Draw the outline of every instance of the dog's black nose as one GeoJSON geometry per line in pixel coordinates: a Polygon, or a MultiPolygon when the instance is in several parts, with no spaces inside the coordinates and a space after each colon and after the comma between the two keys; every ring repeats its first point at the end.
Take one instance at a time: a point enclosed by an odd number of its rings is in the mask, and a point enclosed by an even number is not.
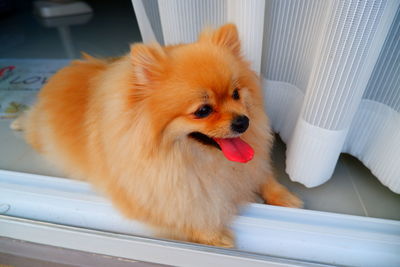
{"type": "Polygon", "coordinates": [[[232,131],[239,133],[242,133],[246,131],[249,125],[249,120],[247,116],[241,115],[243,116],[236,116],[233,120],[231,126],[232,131]]]}

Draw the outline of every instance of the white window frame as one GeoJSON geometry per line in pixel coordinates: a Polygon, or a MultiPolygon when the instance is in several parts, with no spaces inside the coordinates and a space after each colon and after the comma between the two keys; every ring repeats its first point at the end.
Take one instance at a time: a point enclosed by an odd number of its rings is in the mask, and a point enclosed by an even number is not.
{"type": "Polygon", "coordinates": [[[298,209],[294,209],[257,204],[249,204],[233,222],[231,226],[235,233],[238,249],[224,249],[201,245],[152,238],[150,229],[139,222],[125,219],[112,207],[110,202],[93,191],[88,183],[79,181],[10,171],[0,170],[0,215],[0,236],[23,240],[37,243],[143,261],[180,266],[317,266],[340,265],[363,266],[400,266],[400,221],[372,218],[298,209]]]}

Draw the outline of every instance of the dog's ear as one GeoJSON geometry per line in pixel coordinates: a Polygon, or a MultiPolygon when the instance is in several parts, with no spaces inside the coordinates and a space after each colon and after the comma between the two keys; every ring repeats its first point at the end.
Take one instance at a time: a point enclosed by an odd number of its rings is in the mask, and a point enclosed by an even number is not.
{"type": "Polygon", "coordinates": [[[230,50],[235,56],[240,56],[241,52],[240,41],[237,29],[234,24],[226,24],[213,31],[208,29],[204,30],[200,35],[199,42],[211,42],[215,44],[226,48],[230,50]]]}
{"type": "Polygon", "coordinates": [[[150,45],[139,44],[135,44],[131,46],[131,51],[130,53],[136,82],[143,85],[147,84],[160,78],[163,71],[164,62],[166,61],[166,54],[162,47],[159,44],[155,43],[150,45]]]}

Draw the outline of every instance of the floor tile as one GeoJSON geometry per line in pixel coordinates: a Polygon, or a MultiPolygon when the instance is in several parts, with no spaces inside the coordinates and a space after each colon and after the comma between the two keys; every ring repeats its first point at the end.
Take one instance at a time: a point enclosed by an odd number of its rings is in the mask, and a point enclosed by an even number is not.
{"type": "Polygon", "coordinates": [[[339,162],[331,179],[324,184],[314,188],[307,188],[301,184],[296,182],[292,182],[289,177],[285,172],[285,155],[286,145],[277,137],[273,151],[273,164],[276,169],[276,173],[279,181],[300,197],[304,202],[306,209],[339,213],[364,216],[365,214],[361,203],[356,193],[348,176],[348,171],[343,163],[339,162]]]}
{"type": "Polygon", "coordinates": [[[29,173],[49,176],[60,177],[66,177],[66,175],[62,172],[55,166],[49,162],[43,157],[31,148],[28,148],[22,156],[17,160],[11,163],[6,169],[14,171],[24,172],[29,173]]]}
{"type": "Polygon", "coordinates": [[[0,169],[24,172],[52,176],[61,177],[65,177],[59,170],[49,163],[40,155],[31,148],[25,141],[23,137],[23,132],[19,131],[13,131],[9,126],[12,120],[8,119],[0,119],[0,142],[1,146],[0,153],[0,169]]]}
{"type": "Polygon", "coordinates": [[[28,145],[24,141],[21,132],[16,132],[11,130],[9,126],[12,120],[8,119],[0,119],[0,168],[5,169],[9,167],[11,163],[22,157],[26,150],[28,149],[28,145]]]}
{"type": "Polygon", "coordinates": [[[364,204],[369,216],[373,217],[400,220],[400,195],[393,192],[388,188],[380,183],[380,181],[357,159],[349,155],[343,155],[341,158],[342,161],[350,171],[350,175],[364,204]]]}

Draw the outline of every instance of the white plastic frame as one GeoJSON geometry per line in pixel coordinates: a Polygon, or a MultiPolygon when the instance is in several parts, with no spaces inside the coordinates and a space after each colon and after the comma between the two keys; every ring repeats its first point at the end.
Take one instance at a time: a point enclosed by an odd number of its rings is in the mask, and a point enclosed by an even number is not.
{"type": "Polygon", "coordinates": [[[278,207],[256,204],[248,205],[232,224],[237,240],[237,250],[226,250],[197,245],[152,239],[148,238],[152,231],[139,222],[123,219],[107,200],[93,191],[87,183],[73,180],[0,170],[0,213],[6,215],[0,217],[0,235],[39,243],[146,261],[182,266],[203,266],[207,262],[220,261],[231,266],[235,262],[250,266],[269,263],[273,266],[309,266],[316,262],[335,265],[368,266],[400,266],[400,222],[396,221],[305,210],[278,207]],[[11,217],[18,217],[42,222],[35,222],[11,217]],[[49,224],[43,222],[67,225],[71,227],[49,224]],[[278,258],[295,259],[295,261],[276,259],[278,258]],[[148,253],[142,252],[148,248],[148,253]],[[141,238],[130,235],[142,236],[141,238]]]}

